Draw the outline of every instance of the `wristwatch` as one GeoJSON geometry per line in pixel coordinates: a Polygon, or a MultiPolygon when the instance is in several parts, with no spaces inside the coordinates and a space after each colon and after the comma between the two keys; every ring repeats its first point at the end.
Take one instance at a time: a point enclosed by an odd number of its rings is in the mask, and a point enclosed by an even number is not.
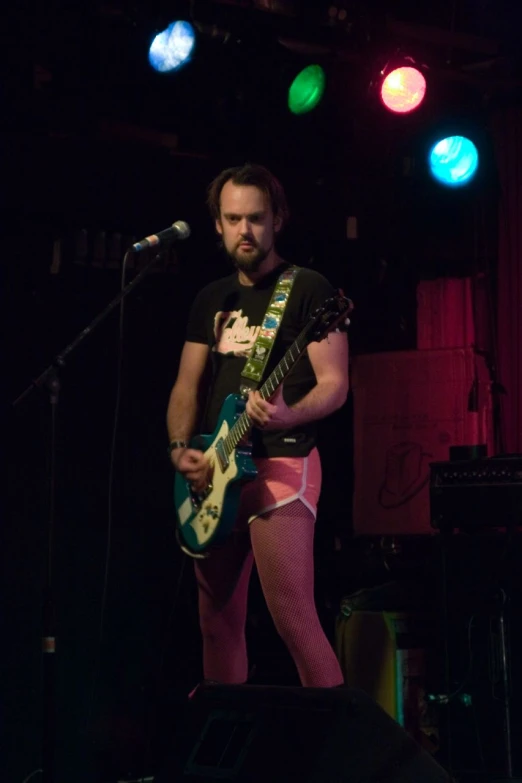
{"type": "Polygon", "coordinates": [[[188,446],[188,442],[184,440],[174,440],[169,443],[167,451],[169,455],[170,455],[173,450],[180,448],[187,448],[188,446]]]}

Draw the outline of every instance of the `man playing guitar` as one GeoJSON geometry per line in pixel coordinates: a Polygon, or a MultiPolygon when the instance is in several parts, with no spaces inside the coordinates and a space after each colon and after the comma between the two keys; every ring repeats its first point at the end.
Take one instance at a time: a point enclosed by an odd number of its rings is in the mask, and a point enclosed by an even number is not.
{"type": "MultiPolygon", "coordinates": [[[[265,399],[257,389],[248,394],[245,411],[252,423],[252,457],[258,476],[242,486],[235,527],[230,536],[203,559],[194,560],[198,588],[200,625],[203,641],[203,671],[205,680],[230,684],[246,683],[248,674],[245,628],[249,579],[254,559],[268,610],[295,663],[302,685],[312,687],[333,687],[343,683],[341,668],[320,624],[315,605],[313,547],[316,511],[321,485],[321,466],[316,444],[316,423],[342,406],[348,394],[348,344],[345,332],[335,330],[324,340],[309,343],[298,363],[272,397],[265,399]]],[[[225,250],[235,266],[234,273],[204,287],[193,303],[178,372],[168,405],[167,422],[172,462],[179,475],[188,481],[195,494],[204,493],[212,480],[212,469],[204,452],[189,445],[198,425],[204,432],[213,431],[226,395],[239,392],[243,370],[261,332],[277,334],[267,369],[273,368],[296,338],[312,312],[335,292],[324,276],[308,268],[299,268],[280,322],[264,316],[281,273],[290,267],[276,253],[275,240],[288,218],[286,199],[281,183],[264,167],[251,164],[223,171],[209,187],[209,207],[225,250]]]]}

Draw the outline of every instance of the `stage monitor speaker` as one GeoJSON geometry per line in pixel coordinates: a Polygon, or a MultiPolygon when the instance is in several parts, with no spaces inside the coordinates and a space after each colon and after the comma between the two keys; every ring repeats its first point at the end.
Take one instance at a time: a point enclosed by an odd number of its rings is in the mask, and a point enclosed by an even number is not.
{"type": "Polygon", "coordinates": [[[172,752],[154,783],[197,782],[217,780],[245,783],[288,783],[293,780],[302,783],[441,783],[452,780],[432,757],[364,692],[349,688],[318,688],[239,686],[202,686],[196,692],[189,706],[186,723],[173,739],[172,752]]]}

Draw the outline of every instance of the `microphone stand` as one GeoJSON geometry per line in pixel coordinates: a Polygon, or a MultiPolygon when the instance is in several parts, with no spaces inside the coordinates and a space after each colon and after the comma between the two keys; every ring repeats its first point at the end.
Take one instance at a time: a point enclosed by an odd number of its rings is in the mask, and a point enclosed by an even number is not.
{"type": "MultiPolygon", "coordinates": [[[[156,255],[116,297],[56,356],[52,362],[12,403],[13,407],[17,407],[37,389],[46,388],[51,406],[51,424],[48,486],[49,492],[48,547],[42,606],[42,663],[43,691],[42,772],[43,783],[54,783],[55,722],[55,657],[56,647],[55,624],[55,611],[53,589],[53,546],[55,529],[56,487],[56,443],[60,381],[58,371],[64,367],[68,357],[83,341],[138,284],[150,270],[160,256],[156,255]]],[[[125,262],[129,249],[123,258],[125,262]]]]}

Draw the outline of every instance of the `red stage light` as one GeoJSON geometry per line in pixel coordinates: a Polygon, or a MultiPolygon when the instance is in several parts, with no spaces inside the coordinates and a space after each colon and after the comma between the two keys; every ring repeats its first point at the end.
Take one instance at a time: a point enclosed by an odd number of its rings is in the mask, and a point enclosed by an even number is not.
{"type": "Polygon", "coordinates": [[[414,110],[421,104],[425,94],[426,88],[426,81],[422,73],[416,68],[408,66],[404,66],[395,69],[386,76],[381,87],[381,99],[386,107],[392,111],[398,113],[407,113],[414,110]]]}

